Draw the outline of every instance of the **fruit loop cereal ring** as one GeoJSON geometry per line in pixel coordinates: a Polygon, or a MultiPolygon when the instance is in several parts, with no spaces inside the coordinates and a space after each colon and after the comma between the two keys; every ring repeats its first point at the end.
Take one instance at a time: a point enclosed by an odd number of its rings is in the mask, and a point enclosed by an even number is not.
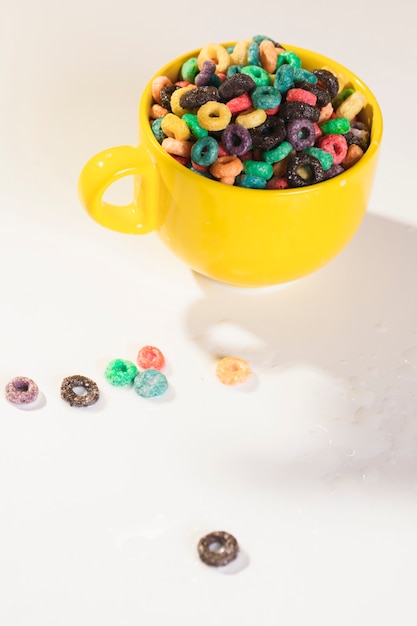
{"type": "Polygon", "coordinates": [[[200,138],[193,146],[191,153],[191,159],[196,165],[205,167],[210,165],[214,163],[218,157],[219,150],[217,140],[210,136],[200,138]]]}
{"type": "Polygon", "coordinates": [[[218,44],[210,44],[203,47],[199,53],[197,58],[198,66],[201,72],[204,61],[211,60],[215,64],[216,68],[216,72],[226,72],[228,68],[231,63],[230,56],[226,49],[222,46],[218,44]]]}
{"type": "Polygon", "coordinates": [[[267,110],[273,109],[279,105],[281,101],[281,94],[278,89],[270,85],[260,86],[255,89],[252,94],[252,98],[253,106],[258,109],[262,109],[267,110]]]}
{"type": "Polygon", "coordinates": [[[216,87],[209,85],[206,86],[198,87],[185,93],[181,95],[180,100],[180,106],[185,109],[191,109],[199,107],[209,101],[218,101],[220,98],[218,89],[216,87]]]}
{"type": "Polygon", "coordinates": [[[195,83],[197,87],[208,86],[212,80],[213,76],[215,75],[216,67],[215,63],[210,60],[206,60],[203,64],[200,73],[196,75],[195,83]]]}
{"type": "Polygon", "coordinates": [[[249,45],[252,39],[242,40],[237,42],[233,49],[233,50],[230,54],[230,61],[231,65],[238,66],[244,66],[248,64],[248,53],[249,45]]]}
{"type": "Polygon", "coordinates": [[[356,91],[347,98],[340,105],[336,110],[336,116],[344,118],[351,120],[360,112],[366,103],[366,98],[360,91],[356,91]]]}
{"type": "Polygon", "coordinates": [[[223,145],[228,152],[236,156],[240,156],[246,153],[250,149],[252,142],[252,138],[249,130],[238,124],[229,124],[223,132],[221,137],[223,145]]]}
{"type": "Polygon", "coordinates": [[[314,184],[323,180],[324,178],[324,171],[319,160],[313,156],[305,153],[292,156],[287,165],[287,177],[290,187],[299,187],[314,184]]]}
{"type": "Polygon", "coordinates": [[[287,126],[287,138],[297,152],[314,145],[316,138],[316,131],[313,122],[307,119],[294,119],[289,122],[287,126]]]}
{"type": "Polygon", "coordinates": [[[166,151],[172,155],[189,158],[191,156],[191,152],[193,144],[191,142],[187,141],[178,140],[173,138],[168,137],[162,140],[161,145],[166,151]]]}
{"type": "Polygon", "coordinates": [[[317,96],[309,90],[305,90],[300,88],[293,88],[287,91],[286,97],[286,101],[298,101],[303,102],[310,105],[315,106],[317,102],[317,96]]]}
{"type": "Polygon", "coordinates": [[[181,107],[180,102],[181,96],[185,93],[193,89],[197,88],[195,84],[190,84],[190,85],[183,87],[178,88],[177,90],[173,92],[171,98],[170,103],[172,112],[181,118],[185,113],[193,113],[194,110],[185,109],[181,107]]]}
{"type": "Polygon", "coordinates": [[[318,70],[313,70],[313,74],[317,77],[319,82],[323,84],[328,91],[330,96],[331,100],[336,96],[339,90],[339,83],[338,79],[334,73],[326,69],[320,69],[318,70]]]}
{"type": "Polygon", "coordinates": [[[342,163],[345,158],[347,153],[348,147],[346,140],[344,136],[340,134],[331,134],[320,137],[317,143],[318,147],[328,152],[332,155],[334,164],[338,164],[342,163]]]}
{"type": "Polygon", "coordinates": [[[160,101],[161,106],[165,108],[168,112],[172,112],[171,105],[171,97],[174,91],[180,88],[177,84],[166,84],[161,90],[159,95],[160,101]]]}
{"type": "Polygon", "coordinates": [[[32,379],[25,377],[19,377],[14,378],[8,382],[5,388],[5,395],[7,400],[12,403],[17,405],[24,404],[29,404],[33,402],[37,399],[39,392],[38,386],[32,379]]]}
{"type": "MultiPolygon", "coordinates": [[[[245,383],[248,379],[251,373],[248,363],[243,359],[235,357],[223,357],[218,363],[216,367],[216,375],[220,382],[226,385],[233,385],[245,383]]],[[[263,178],[263,182],[265,185],[265,181],[263,178]]]]}
{"type": "Polygon", "coordinates": [[[236,179],[235,184],[240,187],[246,188],[257,189],[265,189],[267,182],[265,178],[258,176],[247,174],[240,174],[236,179]]]}
{"type": "Polygon", "coordinates": [[[241,73],[244,75],[248,75],[255,82],[256,86],[266,86],[270,84],[270,77],[269,73],[262,68],[258,66],[254,65],[249,65],[242,68],[241,73]]]}
{"type": "Polygon", "coordinates": [[[168,390],[168,383],[167,379],[163,373],[153,368],[148,368],[138,373],[133,382],[133,387],[137,394],[145,398],[151,398],[163,395],[168,390]]]}
{"type": "Polygon", "coordinates": [[[330,94],[327,89],[315,83],[314,84],[307,81],[294,81],[294,87],[302,89],[308,91],[316,96],[316,103],[320,108],[325,106],[331,102],[330,94]]]}
{"type": "Polygon", "coordinates": [[[210,168],[210,172],[215,178],[219,179],[226,178],[235,177],[241,172],[243,168],[243,164],[241,160],[237,157],[233,155],[226,155],[221,157],[220,157],[212,164],[210,168]]]}
{"type": "Polygon", "coordinates": [[[172,113],[168,113],[163,119],[161,124],[161,128],[167,137],[172,137],[176,139],[182,141],[187,141],[190,137],[190,130],[185,121],[180,117],[172,113]]]}
{"type": "Polygon", "coordinates": [[[198,543],[197,550],[201,561],[210,566],[218,567],[225,566],[237,558],[239,551],[239,546],[237,541],[233,535],[224,531],[214,531],[201,538],[198,543]]]}
{"type": "Polygon", "coordinates": [[[203,129],[198,122],[197,115],[189,113],[185,113],[182,118],[188,126],[193,136],[197,138],[197,139],[208,135],[207,129],[203,129]]]}
{"type": "Polygon", "coordinates": [[[184,62],[180,70],[180,78],[185,81],[189,82],[193,82],[196,76],[199,71],[197,58],[193,57],[184,62]]]}
{"type": "Polygon", "coordinates": [[[230,100],[251,92],[256,88],[256,83],[250,76],[244,73],[237,73],[226,80],[219,88],[219,93],[220,99],[226,102],[230,100]]]}
{"type": "Polygon", "coordinates": [[[260,42],[259,46],[259,50],[260,60],[262,66],[267,72],[271,74],[276,72],[277,66],[277,61],[280,49],[276,47],[274,43],[267,39],[265,39],[260,42]]]}
{"type": "MultiPolygon", "coordinates": [[[[320,112],[319,119],[317,123],[320,124],[328,120],[332,117],[334,111],[333,106],[331,102],[328,102],[328,104],[320,108],[320,112]]],[[[320,130],[322,133],[321,129],[320,130]]]]}
{"type": "Polygon", "coordinates": [[[225,104],[218,102],[212,102],[210,101],[201,106],[198,110],[197,115],[198,122],[201,126],[209,131],[217,131],[224,130],[231,120],[231,113],[225,104]]]}
{"type": "Polygon", "coordinates": [[[131,361],[120,359],[115,359],[110,361],[105,370],[104,375],[107,381],[114,386],[121,386],[130,385],[138,372],[137,367],[131,361]]]}
{"type": "Polygon", "coordinates": [[[273,169],[271,164],[261,161],[245,160],[243,170],[244,173],[253,176],[259,177],[267,180],[272,177],[273,173],[273,169]]]}
{"type": "Polygon", "coordinates": [[[354,165],[363,155],[363,151],[361,147],[355,144],[351,144],[348,148],[346,156],[342,163],[344,169],[348,169],[354,165]]]}
{"type": "Polygon", "coordinates": [[[64,378],[61,384],[61,398],[70,404],[70,406],[81,407],[86,407],[95,404],[99,398],[99,389],[96,383],[91,379],[81,375],[75,375],[64,378]],[[78,389],[82,390],[77,393],[78,389]]]}
{"type": "Polygon", "coordinates": [[[169,113],[169,111],[162,106],[158,104],[155,104],[151,106],[150,113],[150,118],[152,119],[156,119],[164,117],[165,115],[169,113]]]}
{"type": "Polygon", "coordinates": [[[279,67],[275,75],[274,82],[274,86],[282,93],[287,92],[294,84],[294,69],[291,65],[285,64],[279,67]]]}
{"type": "Polygon", "coordinates": [[[347,133],[350,129],[350,122],[347,118],[337,117],[339,118],[330,119],[319,125],[323,134],[343,134],[347,133]]]}
{"type": "Polygon", "coordinates": [[[262,124],[266,121],[267,117],[265,110],[261,109],[254,109],[247,112],[243,112],[237,116],[235,122],[249,129],[254,128],[262,124]]]}
{"type": "Polygon", "coordinates": [[[277,66],[279,67],[283,64],[288,64],[294,68],[300,68],[302,64],[299,56],[295,53],[293,51],[285,50],[278,57],[277,66]]]}
{"type": "Polygon", "coordinates": [[[162,104],[160,96],[161,91],[164,86],[168,85],[172,85],[172,81],[166,76],[159,76],[154,78],[151,85],[151,94],[154,101],[159,104],[162,104]]]}
{"type": "Polygon", "coordinates": [[[263,156],[265,161],[272,164],[280,161],[289,155],[293,150],[292,144],[284,140],[277,148],[270,150],[264,152],[263,156]]]}
{"type": "Polygon", "coordinates": [[[295,101],[291,101],[285,102],[280,106],[279,112],[279,116],[284,119],[286,123],[293,119],[308,119],[313,122],[318,122],[320,111],[317,107],[307,104],[303,102],[295,101]]]}
{"type": "Polygon", "coordinates": [[[138,351],[137,358],[137,365],[143,369],[147,369],[152,368],[158,370],[162,370],[165,366],[165,358],[162,352],[157,347],[149,345],[145,345],[138,351]]]}
{"type": "Polygon", "coordinates": [[[270,150],[275,148],[284,141],[286,134],[286,130],[284,122],[282,119],[276,116],[272,117],[267,115],[266,121],[262,124],[249,130],[252,140],[252,144],[253,148],[259,148],[264,151],[270,150]]]}
{"type": "Polygon", "coordinates": [[[295,83],[301,81],[306,82],[312,84],[317,84],[318,80],[316,76],[310,71],[305,69],[306,68],[299,67],[301,68],[294,68],[294,81],[295,83]]]}
{"type": "Polygon", "coordinates": [[[252,107],[252,100],[248,94],[241,94],[243,95],[233,98],[225,103],[227,107],[228,107],[232,114],[232,115],[246,110],[252,107]]]}
{"type": "Polygon", "coordinates": [[[304,149],[304,152],[313,156],[319,160],[323,168],[324,172],[326,172],[331,168],[334,163],[334,159],[331,153],[323,149],[313,146],[311,147],[304,149]]]}

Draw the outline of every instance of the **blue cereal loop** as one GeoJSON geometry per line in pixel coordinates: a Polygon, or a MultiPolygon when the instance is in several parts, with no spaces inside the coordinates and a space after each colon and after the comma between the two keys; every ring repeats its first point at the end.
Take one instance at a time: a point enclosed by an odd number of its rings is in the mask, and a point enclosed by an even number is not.
{"type": "Polygon", "coordinates": [[[166,376],[161,372],[153,368],[149,368],[138,373],[134,379],[133,383],[133,387],[137,394],[145,398],[150,398],[163,395],[168,390],[168,382],[166,376]]]}
{"type": "Polygon", "coordinates": [[[251,95],[252,102],[254,107],[260,109],[268,110],[273,109],[279,105],[281,101],[281,93],[276,87],[269,85],[264,86],[259,86],[255,88],[251,95]]]}
{"type": "Polygon", "coordinates": [[[260,66],[261,64],[260,62],[259,45],[257,42],[253,41],[249,44],[248,49],[248,64],[251,65],[260,66]]]}
{"type": "Polygon", "coordinates": [[[262,189],[266,188],[266,179],[261,177],[247,174],[242,174],[237,176],[235,182],[237,186],[245,188],[262,189]]]}
{"type": "Polygon", "coordinates": [[[274,86],[279,90],[281,94],[286,92],[294,86],[294,68],[288,64],[284,64],[279,67],[276,72],[274,80],[274,86]]]}
{"type": "Polygon", "coordinates": [[[312,83],[310,84],[315,84],[318,82],[318,78],[311,72],[310,71],[300,67],[295,67],[294,70],[294,82],[298,81],[302,81],[312,83]]]}
{"type": "Polygon", "coordinates": [[[229,78],[235,74],[241,73],[242,66],[238,65],[234,64],[236,65],[230,65],[228,69],[226,74],[228,79],[229,78]]]}
{"type": "Polygon", "coordinates": [[[161,128],[163,117],[159,118],[158,118],[152,122],[151,128],[152,132],[159,143],[162,143],[163,139],[167,137],[161,128]]]}

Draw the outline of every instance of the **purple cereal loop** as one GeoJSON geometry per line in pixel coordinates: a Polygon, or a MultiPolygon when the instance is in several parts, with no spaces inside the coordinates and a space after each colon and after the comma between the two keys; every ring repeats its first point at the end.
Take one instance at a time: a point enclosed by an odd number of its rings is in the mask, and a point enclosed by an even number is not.
{"type": "Polygon", "coordinates": [[[37,384],[32,379],[25,377],[15,377],[6,384],[5,391],[6,399],[13,404],[28,404],[34,402],[38,396],[39,390],[37,384]]]}
{"type": "Polygon", "coordinates": [[[211,77],[215,72],[216,68],[216,64],[210,60],[205,60],[202,65],[201,72],[196,76],[195,84],[199,87],[206,86],[209,84],[211,77]]]}
{"type": "Polygon", "coordinates": [[[251,148],[252,140],[249,130],[238,124],[231,124],[222,132],[221,140],[224,147],[229,153],[236,156],[240,156],[246,153],[251,148]]]}
{"type": "Polygon", "coordinates": [[[315,126],[310,120],[304,119],[292,119],[287,126],[287,138],[288,140],[296,151],[300,151],[306,148],[313,146],[315,142],[315,126]]]}

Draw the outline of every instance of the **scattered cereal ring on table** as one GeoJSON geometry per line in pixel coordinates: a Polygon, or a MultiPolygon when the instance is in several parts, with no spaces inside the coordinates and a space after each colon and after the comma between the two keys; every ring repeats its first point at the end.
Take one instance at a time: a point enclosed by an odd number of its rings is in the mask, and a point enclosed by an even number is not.
{"type": "MultiPolygon", "coordinates": [[[[217,363],[216,370],[216,375],[220,382],[226,385],[232,385],[241,384],[247,381],[251,373],[250,367],[246,360],[235,357],[224,357],[217,363]]],[[[263,179],[264,185],[266,181],[263,179]]]]}
{"type": "Polygon", "coordinates": [[[61,398],[70,404],[70,406],[81,407],[86,407],[95,404],[99,398],[99,390],[98,386],[94,381],[87,377],[82,375],[73,375],[63,379],[61,386],[61,398]],[[76,391],[80,388],[80,392],[76,391]]]}
{"type": "Polygon", "coordinates": [[[235,537],[229,533],[222,531],[213,531],[200,539],[197,548],[200,559],[207,565],[217,567],[225,566],[237,558],[239,551],[239,546],[235,537]]]}
{"type": "Polygon", "coordinates": [[[145,345],[138,351],[137,358],[137,365],[143,369],[147,369],[152,368],[158,370],[162,370],[165,366],[166,363],[165,358],[161,350],[154,346],[149,345],[145,345]]]}
{"type": "Polygon", "coordinates": [[[123,386],[130,385],[138,372],[136,365],[132,362],[128,360],[119,359],[115,359],[110,361],[105,370],[104,375],[107,381],[114,386],[123,386]]]}
{"type": "Polygon", "coordinates": [[[168,382],[166,376],[161,372],[153,368],[149,368],[138,373],[133,382],[133,387],[137,394],[145,398],[151,398],[163,395],[168,390],[168,382]]]}
{"type": "Polygon", "coordinates": [[[37,399],[39,392],[37,384],[31,379],[26,377],[18,376],[9,381],[6,385],[5,392],[6,399],[11,403],[19,405],[32,403],[37,399]]]}

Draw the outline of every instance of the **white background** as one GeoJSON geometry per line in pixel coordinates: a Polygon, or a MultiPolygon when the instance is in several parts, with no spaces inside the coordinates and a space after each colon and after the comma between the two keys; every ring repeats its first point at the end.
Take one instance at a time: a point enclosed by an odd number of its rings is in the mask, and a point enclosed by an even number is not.
{"type": "MultiPolygon", "coordinates": [[[[417,100],[415,30],[417,15],[415,0],[352,2],[228,2],[205,4],[92,0],[2,2],[0,17],[0,263],[1,271],[0,384],[20,374],[35,379],[42,395],[33,410],[19,410],[0,397],[0,623],[6,626],[161,626],[168,623],[193,625],[286,626],[416,625],[414,569],[417,556],[417,301],[416,288],[417,240],[415,104],[417,100]],[[137,104],[146,81],[171,58],[208,43],[243,39],[257,33],[322,53],[349,67],[367,83],[380,101],[385,124],[379,167],[367,216],[355,238],[335,260],[318,272],[283,289],[242,290],[221,286],[192,273],[164,247],[155,234],[139,237],[116,234],[97,225],[86,215],[77,197],[77,178],[84,163],[100,149],[137,142],[137,104]],[[144,400],[129,389],[112,388],[104,379],[104,368],[113,357],[133,360],[143,344],[155,344],[166,354],[169,392],[158,400],[144,400]],[[214,529],[225,529],[237,537],[243,551],[234,566],[215,571],[199,562],[196,547],[199,537],[214,529]],[[74,409],[60,400],[61,379],[76,372],[94,378],[101,388],[100,402],[88,409],[74,409]],[[224,388],[213,375],[218,357],[228,354],[247,358],[254,372],[250,384],[238,389],[224,388]]],[[[128,189],[118,186],[120,200],[128,189]]]]}

